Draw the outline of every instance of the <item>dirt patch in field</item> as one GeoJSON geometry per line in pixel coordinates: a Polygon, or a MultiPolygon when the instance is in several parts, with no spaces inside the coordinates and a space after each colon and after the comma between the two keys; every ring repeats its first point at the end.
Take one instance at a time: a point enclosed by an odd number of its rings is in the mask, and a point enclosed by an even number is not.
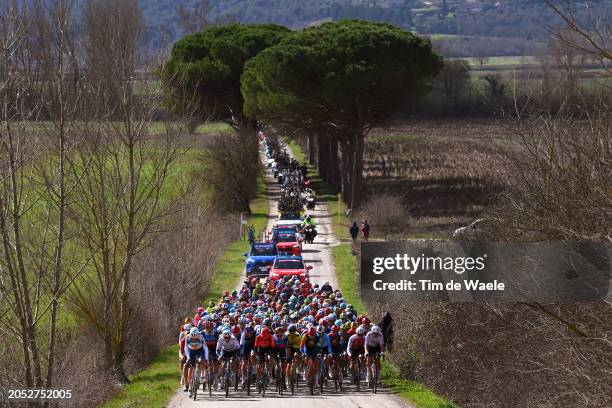
{"type": "Polygon", "coordinates": [[[497,180],[504,167],[503,149],[510,148],[513,137],[512,129],[492,120],[438,120],[434,121],[414,121],[373,129],[366,139],[366,152],[364,172],[366,190],[369,195],[383,192],[400,195],[414,218],[413,227],[409,235],[444,235],[480,216],[492,203],[504,188],[497,180]]]}

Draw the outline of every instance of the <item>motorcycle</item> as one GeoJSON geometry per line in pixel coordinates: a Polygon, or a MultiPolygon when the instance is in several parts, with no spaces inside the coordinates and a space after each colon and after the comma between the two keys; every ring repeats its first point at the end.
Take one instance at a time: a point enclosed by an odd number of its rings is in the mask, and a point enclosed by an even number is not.
{"type": "Polygon", "coordinates": [[[315,208],[315,198],[313,197],[308,197],[306,201],[306,206],[308,210],[314,210],[315,208]]]}
{"type": "Polygon", "coordinates": [[[316,227],[311,225],[307,225],[303,233],[305,242],[311,244],[315,241],[314,240],[317,235],[316,227]]]}

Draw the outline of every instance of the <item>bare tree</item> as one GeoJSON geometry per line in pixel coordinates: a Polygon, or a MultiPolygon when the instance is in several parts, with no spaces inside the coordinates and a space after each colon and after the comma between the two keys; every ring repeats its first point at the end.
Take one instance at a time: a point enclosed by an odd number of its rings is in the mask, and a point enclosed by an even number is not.
{"type": "Polygon", "coordinates": [[[165,197],[174,165],[181,152],[177,142],[181,131],[167,129],[164,135],[154,137],[149,134],[149,126],[161,100],[160,92],[145,81],[134,80],[134,74],[139,64],[138,46],[142,33],[142,21],[136,1],[102,0],[91,0],[86,6],[85,20],[86,24],[85,46],[87,50],[88,86],[94,106],[99,107],[85,130],[91,138],[80,146],[77,162],[85,169],[78,192],[80,198],[74,205],[70,215],[81,227],[78,237],[91,261],[89,272],[71,290],[71,299],[78,314],[91,324],[104,343],[104,362],[120,382],[128,382],[124,364],[127,353],[127,331],[132,315],[130,300],[131,282],[135,256],[148,246],[165,225],[173,206],[173,200],[165,197]],[[100,63],[104,72],[98,74],[100,63]]]}
{"type": "Polygon", "coordinates": [[[590,2],[580,3],[587,10],[583,19],[587,22],[581,23],[576,15],[576,5],[568,0],[545,0],[545,2],[562,20],[566,25],[566,29],[561,29],[557,27],[547,26],[547,30],[560,42],[580,52],[581,54],[593,56],[600,62],[601,67],[605,72],[608,77],[612,75],[612,50],[610,46],[610,42],[612,38],[612,20],[608,14],[609,10],[593,10],[593,6],[590,2]]]}
{"type": "Polygon", "coordinates": [[[11,347],[8,339],[15,339],[22,345],[21,353],[13,356],[17,365],[23,367],[24,380],[12,379],[16,384],[40,387],[50,387],[54,384],[57,353],[58,317],[60,300],[80,272],[73,254],[67,255],[65,250],[68,239],[66,217],[68,202],[73,192],[73,185],[67,184],[66,177],[70,165],[69,156],[75,142],[73,125],[80,105],[79,84],[73,69],[75,56],[73,45],[74,17],[74,1],[59,0],[43,4],[38,2],[25,6],[16,1],[2,1],[0,15],[2,58],[0,89],[3,128],[0,132],[0,155],[2,162],[0,169],[0,231],[3,239],[0,254],[0,296],[4,306],[0,313],[0,330],[8,336],[6,346],[11,347]],[[42,123],[41,118],[51,119],[42,123]]]}
{"type": "Polygon", "coordinates": [[[183,35],[186,35],[201,31],[214,23],[211,18],[212,6],[210,0],[197,0],[195,4],[191,7],[187,6],[184,2],[180,2],[177,8],[177,12],[181,26],[183,30],[183,35]]]}

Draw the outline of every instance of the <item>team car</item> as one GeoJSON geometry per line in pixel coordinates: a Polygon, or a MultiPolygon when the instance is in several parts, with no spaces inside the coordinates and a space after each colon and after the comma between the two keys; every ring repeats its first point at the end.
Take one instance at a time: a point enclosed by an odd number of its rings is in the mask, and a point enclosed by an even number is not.
{"type": "Polygon", "coordinates": [[[302,257],[300,256],[292,256],[278,255],[276,259],[271,267],[269,267],[269,272],[268,279],[273,280],[277,280],[282,277],[290,276],[294,277],[296,276],[302,281],[308,277],[309,271],[313,268],[310,265],[306,266],[302,257]]]}
{"type": "Polygon", "coordinates": [[[288,233],[277,233],[273,240],[275,244],[279,253],[280,254],[293,255],[297,256],[301,255],[302,247],[302,243],[297,233],[293,232],[288,233]]]}
{"type": "Polygon", "coordinates": [[[268,277],[268,267],[272,265],[278,254],[277,246],[273,243],[254,243],[249,251],[243,255],[246,257],[246,275],[249,276],[253,275],[259,277],[268,277]]]}

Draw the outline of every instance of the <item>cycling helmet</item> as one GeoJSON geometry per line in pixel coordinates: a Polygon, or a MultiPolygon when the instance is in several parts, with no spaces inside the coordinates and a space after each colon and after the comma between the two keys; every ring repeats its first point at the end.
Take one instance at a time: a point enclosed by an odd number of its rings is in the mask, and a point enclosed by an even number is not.
{"type": "Polygon", "coordinates": [[[337,320],[333,323],[337,326],[342,326],[343,323],[342,320],[339,319],[337,320]]]}
{"type": "Polygon", "coordinates": [[[365,333],[365,329],[361,326],[357,328],[356,333],[358,335],[364,335],[365,333]]]}
{"type": "Polygon", "coordinates": [[[222,331],[224,337],[230,337],[231,335],[231,331],[227,329],[225,329],[224,331],[223,329],[223,333],[222,331]]]}
{"type": "Polygon", "coordinates": [[[369,325],[370,323],[370,321],[368,317],[366,316],[364,316],[362,320],[361,324],[365,325],[369,325]]]}
{"type": "Polygon", "coordinates": [[[381,329],[380,327],[375,325],[376,326],[372,326],[371,331],[372,333],[379,334],[381,333],[381,329]]]}
{"type": "Polygon", "coordinates": [[[189,317],[187,317],[186,319],[185,317],[184,324],[191,323],[192,321],[193,320],[189,317]]]}
{"type": "Polygon", "coordinates": [[[264,327],[261,333],[263,336],[267,336],[271,333],[270,332],[269,328],[265,327],[264,327]]]}
{"type": "Polygon", "coordinates": [[[184,331],[190,332],[190,331],[193,326],[190,324],[188,323],[184,325],[184,331]]]}
{"type": "Polygon", "coordinates": [[[238,334],[242,331],[241,330],[239,326],[234,326],[231,331],[232,331],[233,334],[238,334]]]}
{"type": "Polygon", "coordinates": [[[340,327],[336,325],[334,325],[333,327],[332,325],[332,330],[334,333],[338,333],[340,331],[340,327]]]}
{"type": "Polygon", "coordinates": [[[192,327],[189,332],[191,336],[195,336],[199,335],[199,329],[198,331],[197,327],[192,327]]]}
{"type": "Polygon", "coordinates": [[[317,331],[320,333],[324,333],[325,331],[325,326],[321,325],[319,325],[317,331]]]}
{"type": "Polygon", "coordinates": [[[308,328],[308,335],[310,336],[314,336],[316,332],[316,330],[313,325],[313,327],[308,328]]]}
{"type": "Polygon", "coordinates": [[[199,315],[200,314],[201,314],[206,310],[202,307],[198,307],[197,311],[199,315]]]}
{"type": "Polygon", "coordinates": [[[290,326],[289,324],[288,331],[292,333],[297,331],[297,326],[295,324],[291,324],[290,326]]]}

